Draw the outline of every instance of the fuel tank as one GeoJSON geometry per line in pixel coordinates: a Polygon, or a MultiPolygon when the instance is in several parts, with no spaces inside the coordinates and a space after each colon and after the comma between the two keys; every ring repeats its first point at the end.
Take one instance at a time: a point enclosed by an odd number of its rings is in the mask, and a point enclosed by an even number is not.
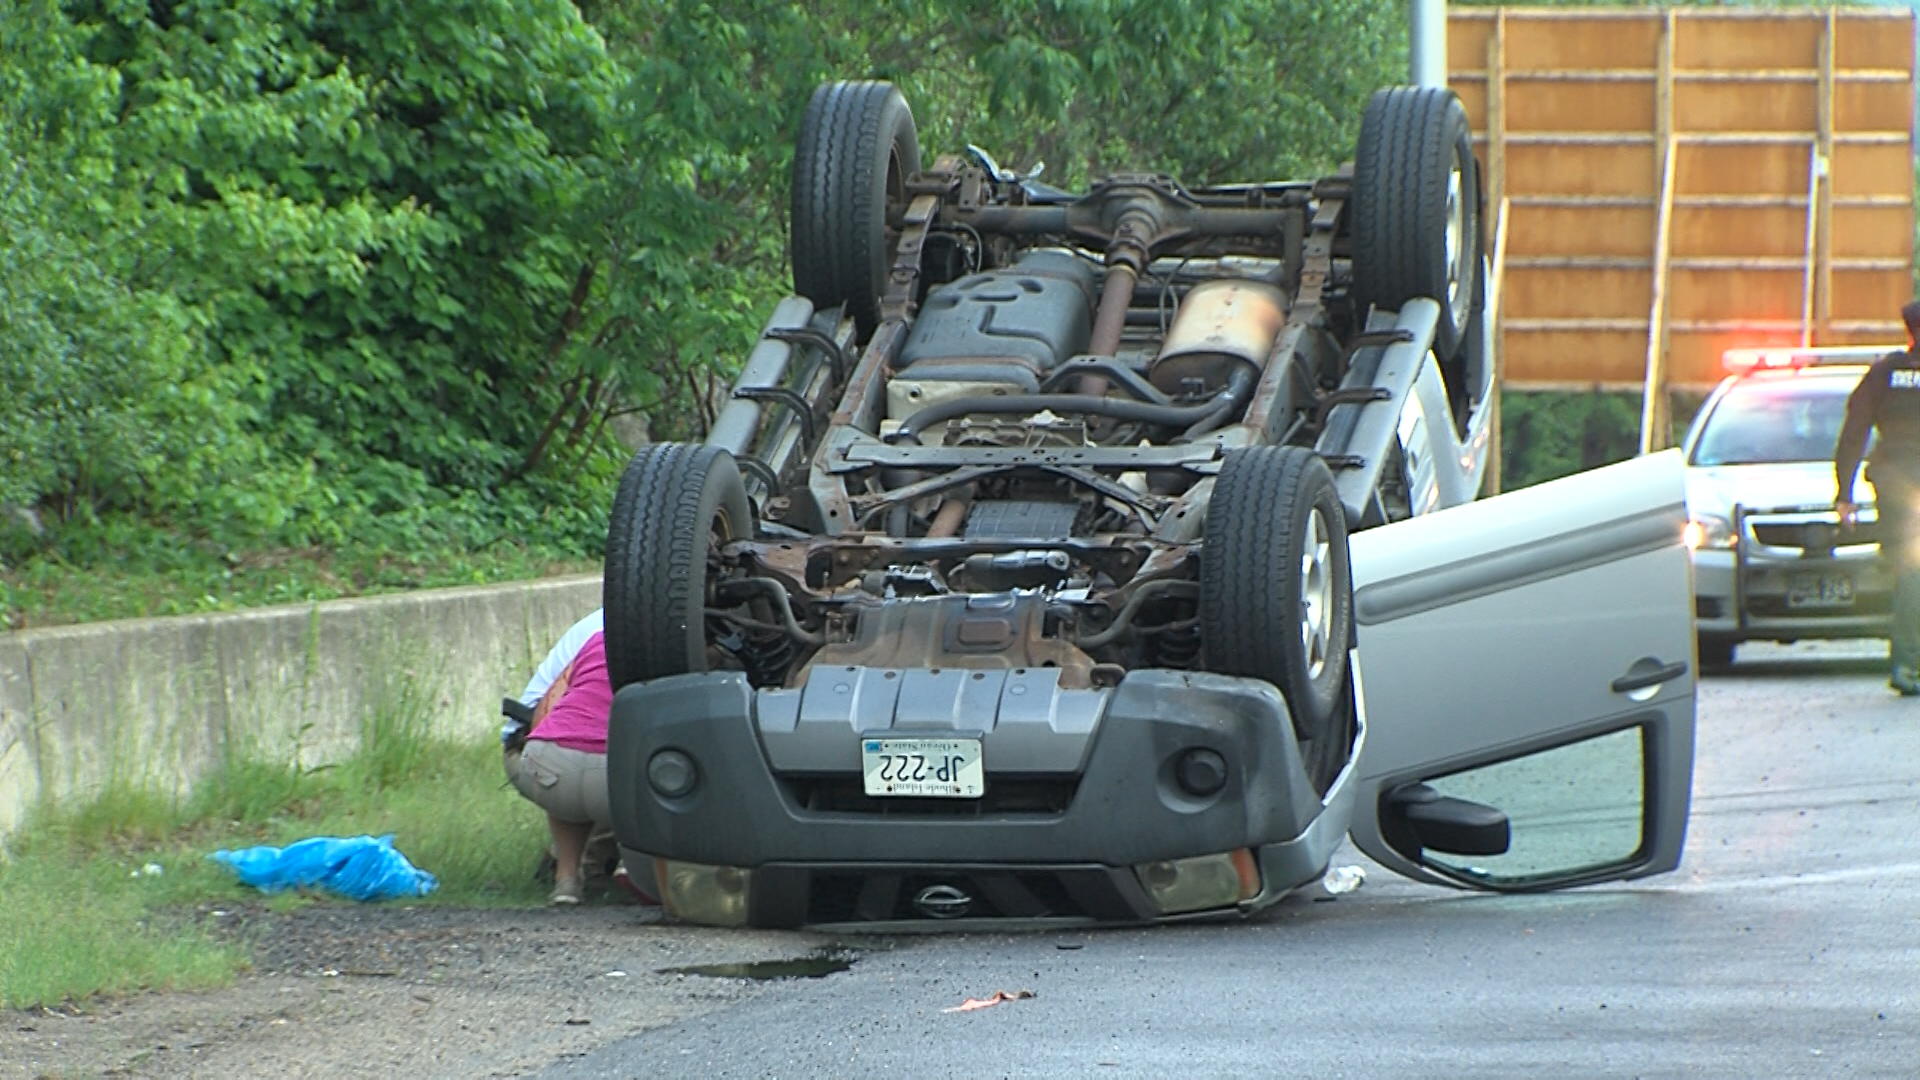
{"type": "Polygon", "coordinates": [[[1040,379],[1068,358],[1085,351],[1091,332],[1095,269],[1086,262],[1064,251],[1042,249],[1027,253],[1011,267],[972,274],[930,290],[899,356],[903,376],[917,380],[1008,382],[1028,392],[1037,391],[1040,379]]]}

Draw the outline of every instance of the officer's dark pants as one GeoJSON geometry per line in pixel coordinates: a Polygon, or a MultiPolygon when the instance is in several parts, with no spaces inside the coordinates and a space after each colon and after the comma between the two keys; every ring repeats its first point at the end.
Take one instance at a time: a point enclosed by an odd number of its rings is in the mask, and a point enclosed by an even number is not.
{"type": "Polygon", "coordinates": [[[1920,517],[1920,484],[1907,479],[1888,476],[1874,481],[1879,519],[1882,557],[1897,575],[1890,636],[1892,665],[1896,671],[1904,670],[1910,674],[1920,669],[1920,517]]]}

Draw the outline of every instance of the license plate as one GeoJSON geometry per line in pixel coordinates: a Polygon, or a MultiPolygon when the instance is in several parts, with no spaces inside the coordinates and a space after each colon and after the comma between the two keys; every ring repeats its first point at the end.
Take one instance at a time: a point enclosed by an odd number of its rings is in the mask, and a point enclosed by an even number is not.
{"type": "Polygon", "coordinates": [[[1790,578],[1787,602],[1788,608],[1803,609],[1851,607],[1854,602],[1854,589],[1851,577],[1843,574],[1800,574],[1790,578]]]}
{"type": "Polygon", "coordinates": [[[864,789],[867,795],[879,797],[923,797],[978,798],[984,795],[984,775],[981,757],[981,741],[977,739],[866,739],[862,746],[864,789]]]}

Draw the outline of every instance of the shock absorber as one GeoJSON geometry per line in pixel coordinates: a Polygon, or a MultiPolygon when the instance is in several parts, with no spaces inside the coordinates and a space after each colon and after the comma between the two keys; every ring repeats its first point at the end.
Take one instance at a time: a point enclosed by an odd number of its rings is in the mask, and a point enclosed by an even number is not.
{"type": "Polygon", "coordinates": [[[1201,647],[1200,633],[1197,620],[1189,620],[1170,626],[1154,636],[1157,663],[1160,667],[1191,670],[1197,666],[1201,647]]]}
{"type": "Polygon", "coordinates": [[[781,630],[756,630],[746,632],[744,643],[738,654],[745,668],[750,684],[757,688],[782,685],[797,650],[793,639],[781,630]]]}

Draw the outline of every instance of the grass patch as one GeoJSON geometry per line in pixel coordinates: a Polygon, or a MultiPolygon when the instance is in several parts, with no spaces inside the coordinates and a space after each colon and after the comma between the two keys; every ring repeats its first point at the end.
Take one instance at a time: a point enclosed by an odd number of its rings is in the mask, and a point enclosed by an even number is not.
{"type": "MultiPolygon", "coordinates": [[[[527,906],[542,902],[546,888],[532,880],[532,870],[546,841],[544,817],[504,784],[497,745],[427,738],[421,717],[381,710],[388,719],[368,727],[362,752],[334,767],[306,770],[252,760],[232,761],[185,800],[134,790],[110,791],[87,806],[45,813],[13,839],[0,878],[0,1005],[27,1008],[100,993],[217,986],[232,979],[248,962],[247,950],[215,940],[200,929],[191,914],[201,906],[261,898],[207,856],[215,850],[266,844],[281,846],[312,836],[394,833],[399,851],[440,880],[439,890],[417,903],[472,907],[527,906]]],[[[274,906],[346,900],[280,899],[274,906]]]]}
{"type": "Polygon", "coordinates": [[[451,549],[404,553],[376,550],[286,549],[242,552],[184,542],[118,545],[109,551],[42,551],[13,562],[0,557],[0,631],[124,618],[188,614],[460,585],[474,585],[598,571],[600,561],[559,550],[498,544],[480,551],[451,549]]]}
{"type": "Polygon", "coordinates": [[[150,988],[201,988],[221,984],[246,962],[242,949],[217,943],[195,929],[155,929],[154,891],[143,886],[163,879],[142,876],[138,863],[129,871],[127,862],[98,856],[77,864],[43,854],[16,859],[0,868],[0,959],[0,1002],[16,1007],[49,1004],[97,993],[150,988]]]}

